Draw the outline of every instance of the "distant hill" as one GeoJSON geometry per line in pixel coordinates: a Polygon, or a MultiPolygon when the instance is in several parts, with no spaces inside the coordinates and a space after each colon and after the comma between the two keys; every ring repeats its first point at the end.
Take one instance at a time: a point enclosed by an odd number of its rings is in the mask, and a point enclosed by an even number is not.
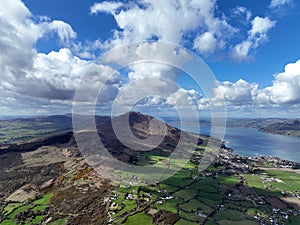
{"type": "Polygon", "coordinates": [[[69,115],[54,115],[52,116],[48,116],[29,118],[24,118],[4,120],[0,120],[0,143],[10,143],[23,141],[56,133],[57,132],[66,131],[72,129],[72,117],[69,115]]]}
{"type": "Polygon", "coordinates": [[[275,123],[278,123],[287,121],[289,119],[275,118],[244,118],[240,119],[236,118],[228,118],[227,121],[227,126],[230,127],[237,127],[250,128],[254,128],[259,129],[265,127],[266,127],[275,123]]]}
{"type": "MultiPolygon", "coordinates": [[[[68,131],[72,131],[72,114],[67,114],[65,115],[59,115],[45,116],[30,118],[22,118],[16,119],[0,120],[0,144],[16,143],[40,137],[44,137],[59,132],[68,131]]],[[[254,128],[264,132],[275,134],[295,136],[300,138],[300,130],[299,119],[292,120],[281,118],[227,118],[226,122],[226,126],[229,127],[254,128]]],[[[171,126],[180,127],[181,123],[184,125],[191,126],[195,125],[194,121],[190,121],[186,120],[182,121],[173,118],[163,118],[171,126]]],[[[95,116],[97,127],[104,127],[109,125],[111,118],[106,116],[95,116]]],[[[132,111],[131,119],[134,123],[130,124],[134,126],[135,122],[147,118],[151,120],[153,117],[143,115],[139,113],[133,113],[132,111]]],[[[210,119],[201,118],[200,123],[201,126],[210,126],[211,123],[210,119]]],[[[143,124],[142,129],[148,123],[144,121],[139,125],[143,124]]],[[[123,117],[128,116],[125,114],[120,116],[123,117]]],[[[137,137],[139,132],[136,129],[137,137]]],[[[142,132],[142,136],[147,134],[142,132]]],[[[83,122],[85,117],[82,115],[83,122]]]]}
{"type": "Polygon", "coordinates": [[[287,135],[293,136],[300,137],[300,121],[299,119],[295,119],[293,120],[289,120],[281,122],[271,124],[267,126],[260,128],[260,132],[261,131],[274,134],[287,135]]]}
{"type": "MultiPolygon", "coordinates": [[[[274,118],[226,118],[226,127],[249,128],[257,129],[259,131],[273,134],[286,135],[291,136],[300,137],[300,119],[294,119],[274,118]]],[[[174,126],[179,126],[182,124],[186,126],[193,126],[195,123],[192,121],[181,121],[174,119],[166,119],[170,124],[174,126]]],[[[211,123],[210,119],[202,119],[199,121],[201,126],[211,126],[211,123]]]]}

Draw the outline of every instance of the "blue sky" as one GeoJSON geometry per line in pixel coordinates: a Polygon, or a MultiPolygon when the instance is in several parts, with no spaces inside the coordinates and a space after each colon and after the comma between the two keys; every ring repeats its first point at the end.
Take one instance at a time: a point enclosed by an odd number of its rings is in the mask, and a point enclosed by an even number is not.
{"type": "MultiPolygon", "coordinates": [[[[109,79],[105,86],[105,101],[98,105],[99,111],[108,112],[120,92],[123,94],[124,110],[131,93],[121,92],[125,87],[138,79],[153,77],[167,78],[177,83],[179,89],[167,87],[165,92],[159,92],[154,96],[147,96],[136,109],[143,111],[169,111],[173,104],[186,102],[186,111],[193,104],[200,111],[208,112],[211,105],[217,106],[224,100],[228,116],[253,117],[299,117],[300,91],[300,34],[299,26],[300,18],[299,2],[293,0],[255,0],[251,1],[233,0],[195,0],[161,1],[157,0],[121,1],[105,1],[83,0],[78,1],[62,0],[2,0],[1,5],[0,16],[2,20],[0,44],[0,73],[0,109],[3,115],[63,114],[72,111],[72,101],[77,87],[90,67],[95,67],[103,74],[114,69],[100,63],[102,55],[114,48],[134,42],[147,41],[154,37],[159,42],[168,42],[185,47],[203,59],[215,75],[217,85],[213,91],[216,96],[208,98],[201,93],[201,88],[181,73],[166,66],[153,65],[129,66],[127,70],[117,72],[115,77],[109,79]]],[[[103,77],[94,78],[92,74],[90,79],[94,81],[91,89],[97,89],[96,83],[103,82],[103,77]]],[[[138,83],[142,86],[148,84],[138,83]]]]}

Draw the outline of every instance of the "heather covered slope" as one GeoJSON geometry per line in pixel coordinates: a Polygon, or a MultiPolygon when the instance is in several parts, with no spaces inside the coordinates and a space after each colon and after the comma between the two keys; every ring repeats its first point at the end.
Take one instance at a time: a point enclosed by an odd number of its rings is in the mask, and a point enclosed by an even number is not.
{"type": "MultiPolygon", "coordinates": [[[[70,131],[60,131],[55,133],[46,135],[43,132],[40,137],[35,136],[35,138],[14,143],[4,143],[0,145],[0,194],[1,214],[0,218],[1,224],[20,222],[37,224],[35,222],[44,224],[49,222],[58,220],[70,224],[85,224],[87,220],[94,224],[102,224],[106,221],[108,216],[107,207],[105,203],[105,197],[110,195],[114,187],[105,179],[91,168],[87,163],[78,149],[73,133],[70,131]],[[22,207],[24,203],[27,207],[22,207]]],[[[119,142],[114,134],[111,123],[111,119],[106,117],[99,117],[96,119],[99,136],[115,158],[130,164],[133,160],[138,161],[135,151],[129,149],[119,142]]],[[[135,135],[141,138],[145,138],[149,135],[148,124],[153,117],[143,115],[139,113],[130,113],[130,125],[135,135]]],[[[180,130],[167,126],[167,134],[158,151],[156,148],[155,153],[159,154],[166,150],[167,155],[171,153],[180,136],[180,130]]],[[[50,119],[53,124],[61,122],[62,116],[58,120],[51,118],[46,118],[40,119],[36,122],[36,119],[23,120],[22,124],[29,124],[34,127],[37,122],[39,127],[40,123],[50,123],[50,119]]],[[[60,124],[69,124],[69,116],[63,116],[66,121],[60,124]]],[[[123,115],[115,119],[123,120],[125,115],[123,115]]],[[[12,122],[13,126],[17,120],[12,122]]],[[[57,130],[61,130],[58,125],[57,130]]]]}

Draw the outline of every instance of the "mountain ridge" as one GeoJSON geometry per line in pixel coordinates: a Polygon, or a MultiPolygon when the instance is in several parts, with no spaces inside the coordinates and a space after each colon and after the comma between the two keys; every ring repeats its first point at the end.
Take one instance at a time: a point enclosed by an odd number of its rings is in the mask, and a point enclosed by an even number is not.
{"type": "MultiPolygon", "coordinates": [[[[77,146],[73,132],[63,132],[38,139],[25,140],[21,143],[5,144],[0,152],[0,224],[62,224],[66,225],[81,224],[137,224],[137,221],[145,221],[149,224],[176,225],[181,224],[220,224],[238,220],[234,217],[238,214],[239,223],[258,224],[265,221],[268,217],[278,219],[283,224],[288,224],[289,219],[282,219],[282,214],[291,216],[291,221],[295,221],[298,217],[292,215],[300,210],[300,204],[296,197],[300,184],[296,172],[299,165],[286,160],[269,157],[259,157],[251,158],[234,155],[233,150],[222,144],[218,146],[215,159],[204,171],[199,166],[205,151],[211,151],[211,147],[207,147],[208,137],[198,136],[198,143],[190,158],[179,171],[172,176],[152,185],[146,185],[140,186],[135,184],[136,180],[141,177],[137,173],[129,174],[130,182],[118,184],[105,178],[101,172],[87,163],[77,146]],[[272,213],[273,207],[281,207],[277,214],[272,213]],[[255,213],[246,211],[248,206],[256,209],[255,213]],[[275,188],[264,188],[270,181],[275,188]],[[291,175],[293,179],[293,186],[289,187],[291,175]]],[[[167,166],[171,164],[169,156],[176,147],[176,142],[181,134],[189,134],[171,126],[166,126],[167,136],[158,149],[151,151],[130,151],[117,141],[113,133],[112,119],[107,117],[97,123],[98,133],[114,158],[127,163],[132,166],[142,166],[155,164],[167,166]]],[[[162,121],[157,121],[152,117],[130,112],[114,119],[128,123],[134,136],[144,139],[150,136],[149,124],[154,123],[152,130],[161,126],[162,121]]],[[[178,163],[177,158],[173,163],[178,163]]]]}

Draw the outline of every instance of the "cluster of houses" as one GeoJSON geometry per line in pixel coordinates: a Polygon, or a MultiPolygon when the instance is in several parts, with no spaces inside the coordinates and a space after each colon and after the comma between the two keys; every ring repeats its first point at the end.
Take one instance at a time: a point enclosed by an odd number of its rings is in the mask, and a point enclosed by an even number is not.
{"type": "Polygon", "coordinates": [[[247,158],[253,161],[258,163],[259,162],[267,162],[270,166],[275,167],[282,168],[299,169],[300,169],[300,163],[294,162],[287,160],[276,157],[266,156],[258,156],[251,158],[252,157],[247,158]]]}
{"type": "MultiPolygon", "coordinates": [[[[266,162],[270,165],[283,168],[294,168],[298,165],[289,161],[271,157],[261,156],[252,158],[250,157],[244,157],[233,154],[232,149],[224,147],[220,149],[219,153],[218,153],[214,162],[214,166],[221,166],[222,168],[221,173],[233,176],[240,178],[241,182],[236,185],[236,190],[227,194],[227,199],[234,201],[251,201],[255,207],[268,204],[264,196],[258,196],[254,190],[243,183],[243,178],[242,174],[253,173],[258,170],[256,165],[262,162],[266,162]]],[[[125,190],[127,187],[129,192],[124,195],[124,200],[136,201],[138,208],[140,203],[147,202],[151,202],[162,205],[167,201],[174,198],[174,196],[169,194],[166,189],[158,189],[157,193],[165,193],[164,197],[154,198],[153,195],[144,191],[140,193],[139,191],[135,190],[135,192],[131,191],[129,184],[128,186],[124,186],[125,190]]],[[[253,218],[261,222],[261,224],[280,224],[280,221],[284,220],[288,220],[290,216],[296,216],[300,215],[300,211],[289,209],[286,210],[274,207],[271,214],[267,216],[258,211],[253,218]]],[[[218,177],[218,172],[203,171],[199,169],[198,174],[193,174],[191,170],[190,179],[197,180],[207,177],[218,177]]],[[[262,182],[266,183],[265,188],[268,189],[272,189],[272,185],[267,184],[273,182],[283,182],[280,179],[261,175],[262,182]]],[[[114,192],[114,195],[110,197],[109,201],[110,203],[110,210],[115,211],[119,205],[115,203],[115,202],[120,195],[114,192]]],[[[201,211],[196,211],[196,215],[200,217],[208,217],[201,211]]],[[[221,204],[217,209],[221,211],[226,209],[226,204],[221,204]]],[[[137,182],[137,177],[133,176],[130,180],[130,184],[137,182]]],[[[201,157],[194,157],[191,159],[195,161],[200,161],[201,157]]]]}
{"type": "Polygon", "coordinates": [[[288,209],[289,210],[284,210],[277,208],[273,208],[272,211],[272,215],[270,217],[262,219],[263,224],[267,224],[267,221],[265,220],[268,220],[268,224],[277,225],[282,224],[282,220],[288,221],[289,217],[292,216],[298,216],[300,212],[300,211],[296,210],[288,209]]]}

